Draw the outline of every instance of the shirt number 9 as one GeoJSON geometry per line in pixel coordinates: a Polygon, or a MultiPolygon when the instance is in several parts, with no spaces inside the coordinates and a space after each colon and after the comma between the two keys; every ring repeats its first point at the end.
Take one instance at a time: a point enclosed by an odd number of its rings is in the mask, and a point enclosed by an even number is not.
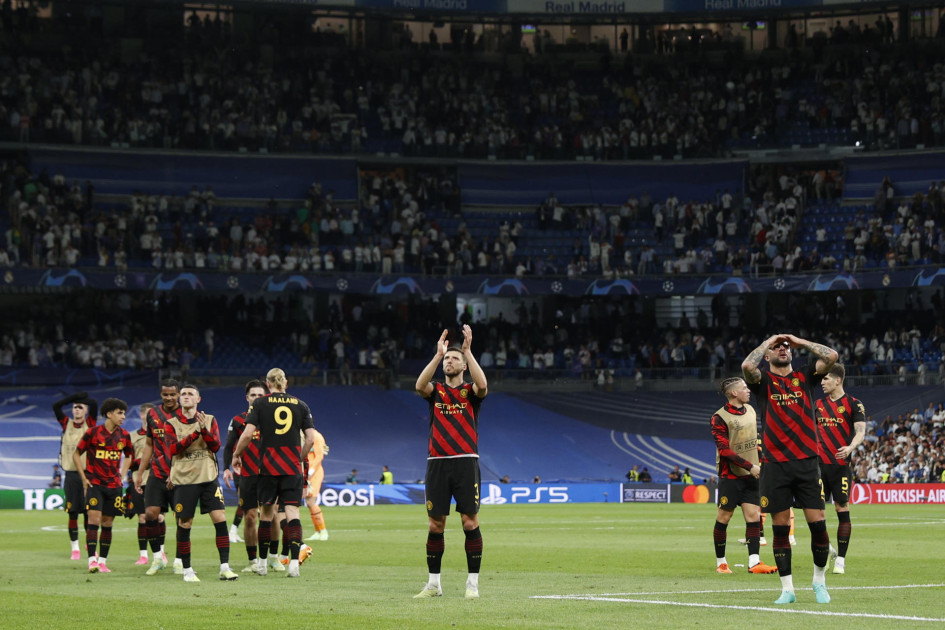
{"type": "Polygon", "coordinates": [[[275,434],[280,435],[287,433],[291,428],[293,420],[293,414],[290,408],[286,406],[278,406],[274,412],[274,420],[280,426],[275,430],[275,434]]]}

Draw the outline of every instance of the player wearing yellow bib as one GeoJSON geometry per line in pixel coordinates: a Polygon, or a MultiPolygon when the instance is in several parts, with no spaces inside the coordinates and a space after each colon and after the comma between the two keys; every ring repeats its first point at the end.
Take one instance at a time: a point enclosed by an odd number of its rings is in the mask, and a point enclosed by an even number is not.
{"type": "Polygon", "coordinates": [[[775,573],[778,567],[766,565],[760,561],[760,498],[758,478],[761,472],[757,447],[758,436],[755,410],[749,405],[750,392],[743,378],[736,377],[723,380],[719,389],[728,402],[714,414],[710,420],[711,430],[717,449],[717,470],[719,478],[719,505],[713,534],[716,553],[717,573],[726,574],[732,573],[726,558],[727,527],[736,507],[741,506],[746,525],[746,537],[749,554],[749,572],[759,574],[775,573]]]}
{"type": "Polygon", "coordinates": [[[173,416],[166,421],[164,438],[172,458],[169,479],[174,488],[174,509],[179,519],[177,531],[177,552],[183,563],[185,582],[200,582],[191,564],[191,545],[190,536],[198,501],[203,514],[209,513],[216,531],[216,543],[220,560],[219,579],[229,581],[236,580],[239,576],[229,568],[229,538],[226,524],[223,494],[218,482],[219,469],[215,455],[221,445],[218,426],[214,417],[196,409],[201,399],[198,390],[194,385],[184,385],[180,391],[181,417],[173,416]]]}

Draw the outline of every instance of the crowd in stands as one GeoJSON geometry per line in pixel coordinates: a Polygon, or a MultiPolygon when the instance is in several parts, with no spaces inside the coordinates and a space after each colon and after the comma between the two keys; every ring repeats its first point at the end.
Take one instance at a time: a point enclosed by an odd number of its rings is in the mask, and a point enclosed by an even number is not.
{"type": "Polygon", "coordinates": [[[945,260],[945,190],[933,181],[927,192],[898,198],[888,177],[878,188],[874,205],[843,214],[847,224],[829,234],[823,221],[836,221],[837,206],[819,204],[825,192],[824,171],[802,172],[786,171],[769,181],[760,176],[750,192],[719,190],[708,200],[653,199],[646,191],[632,191],[621,206],[562,205],[552,191],[532,212],[474,213],[462,209],[455,173],[445,168],[416,168],[398,176],[390,172],[363,173],[359,200],[353,204],[336,203],[333,192],[313,182],[305,199],[282,208],[274,201],[252,208],[221,207],[211,186],[196,186],[184,197],[138,192],[123,201],[97,201],[92,182],[67,182],[61,174],[31,173],[20,161],[0,161],[0,194],[7,211],[1,218],[0,267],[100,267],[282,272],[544,275],[600,277],[719,273],[753,275],[935,264],[945,260]]]}
{"type": "Polygon", "coordinates": [[[589,65],[553,55],[483,57],[460,51],[331,47],[303,21],[273,18],[238,45],[224,22],[155,30],[138,50],[126,55],[107,33],[55,48],[23,38],[10,40],[2,51],[7,71],[0,90],[0,137],[9,140],[61,144],[236,151],[384,152],[412,156],[519,159],[628,159],[661,156],[707,157],[725,154],[732,144],[796,143],[784,129],[836,130],[836,142],[859,138],[870,146],[900,147],[945,145],[942,111],[945,72],[941,64],[931,64],[938,43],[874,45],[866,54],[846,37],[834,37],[835,46],[817,47],[809,55],[790,47],[763,57],[737,55],[686,57],[625,55],[618,63],[607,54],[589,65]]]}
{"type": "Polygon", "coordinates": [[[879,423],[868,417],[866,438],[854,456],[854,473],[859,483],[945,483],[945,405],[930,403],[925,410],[915,408],[909,413],[900,413],[895,419],[889,414],[879,423]]]}

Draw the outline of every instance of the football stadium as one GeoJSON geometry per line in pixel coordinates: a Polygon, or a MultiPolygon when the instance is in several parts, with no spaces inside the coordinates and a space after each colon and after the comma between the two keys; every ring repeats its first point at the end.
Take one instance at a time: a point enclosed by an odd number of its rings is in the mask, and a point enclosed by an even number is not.
{"type": "Polygon", "coordinates": [[[934,2],[866,3],[844,0],[577,2],[525,0],[234,0],[230,2],[6,0],[0,3],[0,307],[0,608],[7,628],[198,627],[440,628],[682,628],[743,624],[772,627],[934,628],[945,623],[940,597],[945,584],[945,69],[945,15],[934,2]]]}

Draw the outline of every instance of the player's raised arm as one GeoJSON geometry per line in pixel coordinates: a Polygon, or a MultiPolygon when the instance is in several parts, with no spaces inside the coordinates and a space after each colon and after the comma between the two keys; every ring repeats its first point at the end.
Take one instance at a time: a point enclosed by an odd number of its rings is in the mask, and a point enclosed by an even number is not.
{"type": "Polygon", "coordinates": [[[815,368],[816,374],[826,374],[833,366],[839,358],[837,351],[824,345],[799,338],[793,335],[785,335],[785,340],[794,348],[803,348],[809,351],[816,359],[815,368]]]}
{"type": "Polygon", "coordinates": [[[432,379],[448,348],[448,343],[447,339],[448,331],[444,329],[436,345],[436,352],[434,356],[418,377],[415,388],[418,394],[425,398],[429,396],[433,390],[432,379]]]}
{"type": "Polygon", "coordinates": [[[471,328],[468,324],[463,326],[462,330],[464,337],[462,347],[463,355],[473,383],[474,391],[479,398],[484,398],[488,392],[488,384],[484,372],[473,354],[471,350],[472,336],[472,332],[471,328]]]}
{"type": "Polygon", "coordinates": [[[760,364],[769,348],[781,340],[784,335],[773,335],[764,341],[743,360],[742,369],[746,382],[752,384],[760,382],[761,376],[760,364]]]}

